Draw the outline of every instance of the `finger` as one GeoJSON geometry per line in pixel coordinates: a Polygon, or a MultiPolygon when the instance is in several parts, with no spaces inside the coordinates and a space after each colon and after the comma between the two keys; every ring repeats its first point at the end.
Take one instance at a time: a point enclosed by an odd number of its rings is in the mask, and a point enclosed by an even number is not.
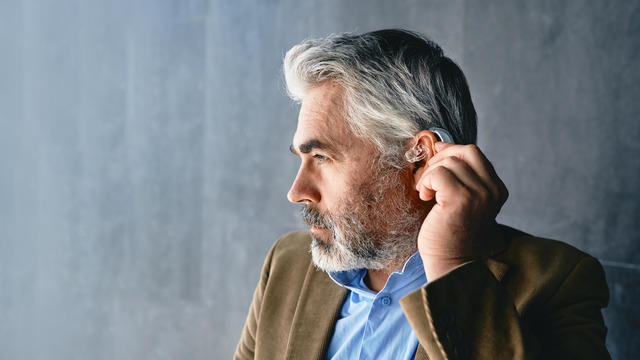
{"type": "MultiPolygon", "coordinates": [[[[443,142],[436,142],[435,145],[436,151],[434,154],[434,156],[438,154],[438,152],[442,150],[451,146],[455,146],[454,144],[443,142]]],[[[418,168],[418,170],[414,173],[414,177],[416,184],[424,172],[429,166],[428,162],[430,161],[428,159],[427,162],[426,166],[422,166],[418,168]]]]}
{"type": "Polygon", "coordinates": [[[419,193],[419,198],[424,201],[428,201],[433,199],[434,198],[436,194],[434,190],[426,186],[422,180],[423,178],[424,171],[426,171],[426,168],[422,168],[424,169],[421,169],[421,174],[420,174],[415,178],[418,179],[415,183],[415,188],[419,193]]]}
{"type": "Polygon", "coordinates": [[[439,152],[444,149],[452,146],[456,146],[455,144],[439,141],[434,144],[436,151],[439,152]]]}
{"type": "Polygon", "coordinates": [[[493,166],[476,145],[456,145],[446,144],[449,146],[442,146],[438,152],[428,160],[428,165],[430,166],[448,157],[456,157],[463,160],[482,178],[494,197],[502,204],[506,201],[508,194],[506,187],[502,181],[497,175],[493,166]]]}
{"type": "Polygon", "coordinates": [[[481,176],[489,178],[491,174],[488,169],[492,166],[476,145],[456,145],[446,144],[449,146],[438,146],[439,151],[426,162],[430,165],[448,157],[456,157],[468,162],[471,167],[481,176]]]}
{"type": "Polygon", "coordinates": [[[449,157],[431,165],[430,165],[428,170],[426,170],[423,176],[436,169],[439,167],[444,167],[450,170],[463,185],[470,190],[474,198],[474,201],[483,203],[492,202],[496,200],[490,188],[491,184],[486,184],[484,180],[464,161],[456,157],[449,157]]]}
{"type": "Polygon", "coordinates": [[[416,187],[420,194],[420,199],[427,201],[433,199],[434,197],[438,205],[444,205],[454,201],[460,201],[463,195],[470,192],[451,170],[443,166],[439,166],[426,171],[416,187]]]}

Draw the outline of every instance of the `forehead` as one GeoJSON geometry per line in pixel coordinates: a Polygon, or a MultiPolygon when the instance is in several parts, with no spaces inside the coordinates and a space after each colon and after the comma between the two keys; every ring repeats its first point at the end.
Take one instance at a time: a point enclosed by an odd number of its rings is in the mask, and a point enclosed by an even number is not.
{"type": "Polygon", "coordinates": [[[338,147],[343,147],[359,140],[354,135],[347,124],[344,112],[344,89],[338,84],[331,82],[325,82],[306,91],[300,110],[297,129],[293,142],[296,147],[300,144],[313,140],[317,140],[338,147]]]}

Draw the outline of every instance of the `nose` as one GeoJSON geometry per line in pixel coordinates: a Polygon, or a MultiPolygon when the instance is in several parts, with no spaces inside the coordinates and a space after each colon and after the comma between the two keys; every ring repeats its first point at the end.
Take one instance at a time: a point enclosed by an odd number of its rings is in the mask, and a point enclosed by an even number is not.
{"type": "Polygon", "coordinates": [[[287,199],[293,203],[318,203],[320,200],[320,193],[315,183],[315,178],[305,166],[302,164],[293,183],[287,194],[287,199]]]}

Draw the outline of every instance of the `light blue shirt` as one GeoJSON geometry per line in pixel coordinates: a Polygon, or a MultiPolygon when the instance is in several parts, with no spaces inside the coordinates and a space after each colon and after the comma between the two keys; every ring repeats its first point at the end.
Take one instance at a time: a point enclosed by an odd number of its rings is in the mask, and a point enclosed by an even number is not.
{"type": "Polygon", "coordinates": [[[418,345],[418,340],[406,317],[399,303],[399,299],[427,283],[422,261],[418,253],[414,253],[407,261],[402,270],[393,272],[382,290],[378,294],[367,288],[363,280],[366,274],[365,269],[329,273],[330,277],[338,284],[350,290],[342,307],[340,317],[335,326],[335,330],[328,349],[327,359],[413,359],[418,345]]]}

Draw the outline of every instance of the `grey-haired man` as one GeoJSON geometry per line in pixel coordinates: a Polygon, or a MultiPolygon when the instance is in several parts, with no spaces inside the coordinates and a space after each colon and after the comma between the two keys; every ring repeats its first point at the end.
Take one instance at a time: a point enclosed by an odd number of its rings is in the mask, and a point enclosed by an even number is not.
{"type": "Polygon", "coordinates": [[[509,193],[483,153],[476,146],[476,116],[464,75],[436,44],[416,33],[400,30],[384,30],[358,35],[337,35],[305,42],[292,48],[285,57],[285,75],[290,96],[302,104],[291,150],[302,162],[288,195],[290,201],[304,205],[303,218],[311,230],[287,235],[277,241],[267,256],[235,357],[241,359],[371,358],[376,359],[473,359],[555,358],[606,359],[605,328],[600,311],[608,302],[608,291],[601,265],[592,257],[563,243],[534,237],[494,222],[509,193]],[[447,143],[435,128],[446,132],[454,144],[447,143]]]}

